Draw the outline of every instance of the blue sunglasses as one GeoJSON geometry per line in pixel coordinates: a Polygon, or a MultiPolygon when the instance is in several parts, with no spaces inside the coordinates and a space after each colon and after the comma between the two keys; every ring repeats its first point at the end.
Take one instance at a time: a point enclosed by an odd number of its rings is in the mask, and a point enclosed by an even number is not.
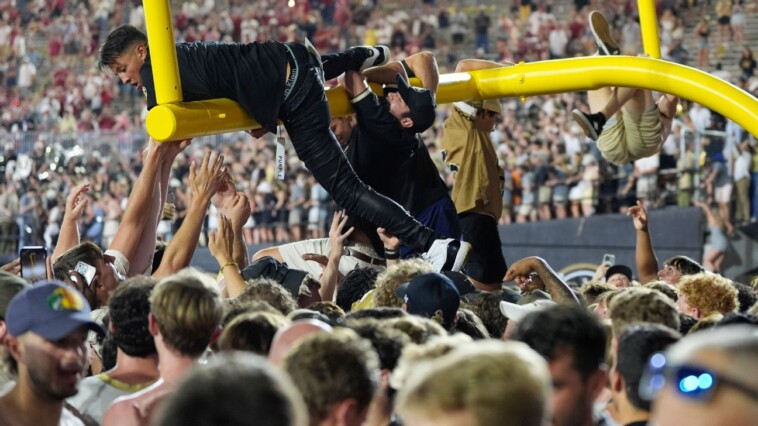
{"type": "Polygon", "coordinates": [[[717,374],[705,368],[693,365],[670,365],[666,357],[661,353],[656,353],[650,359],[640,382],[639,393],[640,397],[646,400],[652,400],[657,396],[667,383],[671,384],[678,394],[690,399],[704,402],[710,399],[719,385],[728,386],[744,394],[754,400],[758,400],[758,390],[752,389],[746,385],[717,374]]]}

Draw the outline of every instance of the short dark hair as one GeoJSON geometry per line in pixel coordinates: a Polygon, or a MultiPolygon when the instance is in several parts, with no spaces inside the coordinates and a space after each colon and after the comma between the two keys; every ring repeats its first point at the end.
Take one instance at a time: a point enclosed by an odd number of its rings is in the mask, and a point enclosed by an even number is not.
{"type": "Polygon", "coordinates": [[[125,52],[129,48],[135,44],[141,42],[147,44],[148,40],[145,33],[133,26],[129,25],[122,25],[109,33],[105,41],[101,46],[98,53],[97,64],[98,69],[104,70],[114,64],[117,58],[125,52]]]}
{"type": "Polygon", "coordinates": [[[342,319],[346,316],[345,311],[333,302],[329,301],[322,301],[310,304],[307,309],[315,311],[325,315],[325,316],[329,318],[330,322],[334,322],[342,319]]]}
{"type": "Polygon", "coordinates": [[[491,338],[501,339],[504,333],[508,319],[502,313],[500,309],[500,305],[502,293],[487,293],[485,292],[470,300],[468,304],[473,313],[477,315],[486,328],[491,338]]]}
{"type": "Polygon", "coordinates": [[[605,329],[597,317],[578,305],[559,305],[528,314],[520,323],[511,337],[512,340],[524,342],[550,362],[566,350],[570,350],[573,357],[574,368],[579,372],[583,379],[587,379],[603,365],[605,359],[606,347],[606,333],[605,329]]]}
{"type": "Polygon", "coordinates": [[[354,303],[358,301],[369,291],[375,287],[375,283],[378,276],[378,271],[372,268],[360,268],[351,271],[345,275],[339,288],[335,300],[338,306],[346,312],[350,312],[354,303]]]}
{"type": "Polygon", "coordinates": [[[223,351],[228,350],[241,350],[250,352],[265,356],[268,354],[274,337],[278,330],[290,322],[284,316],[279,313],[263,312],[249,312],[237,316],[228,324],[224,328],[218,342],[219,349],[223,351]]]}
{"type": "Polygon", "coordinates": [[[191,371],[183,382],[166,400],[158,415],[158,424],[167,426],[191,424],[201,426],[211,426],[223,424],[249,424],[252,418],[254,424],[264,426],[304,426],[307,422],[307,416],[304,404],[292,382],[280,369],[275,368],[262,357],[240,352],[229,352],[212,357],[207,365],[200,365],[191,371]]]}
{"type": "Polygon", "coordinates": [[[156,283],[154,279],[144,276],[136,276],[121,283],[112,294],[109,300],[109,310],[110,320],[113,327],[112,335],[116,344],[125,354],[135,357],[146,357],[157,353],[153,337],[148,329],[148,316],[150,312],[150,295],[156,283]]]}
{"type": "Polygon", "coordinates": [[[377,320],[371,319],[363,319],[361,320],[349,321],[345,323],[345,326],[353,330],[361,337],[369,341],[374,349],[379,358],[380,368],[393,371],[397,365],[399,359],[405,346],[411,342],[407,335],[377,320]]]}
{"type": "Polygon", "coordinates": [[[640,398],[638,390],[643,372],[650,357],[657,352],[663,351],[671,345],[677,342],[681,337],[679,333],[665,326],[658,324],[645,323],[628,326],[619,338],[616,359],[616,370],[623,378],[627,398],[632,405],[642,410],[649,411],[651,402],[640,398]]]}
{"type": "Polygon", "coordinates": [[[749,286],[739,282],[732,281],[731,284],[737,289],[738,293],[738,312],[747,312],[758,300],[758,298],[754,290],[749,286]]]}
{"type": "Polygon", "coordinates": [[[717,322],[716,327],[728,326],[729,325],[742,324],[755,326],[758,325],[758,318],[754,315],[748,313],[742,312],[732,312],[724,315],[722,319],[717,322]]]}
{"type": "Polygon", "coordinates": [[[693,275],[699,273],[701,273],[705,271],[704,267],[694,260],[686,256],[680,255],[667,259],[663,264],[675,267],[684,275],[693,275]]]}

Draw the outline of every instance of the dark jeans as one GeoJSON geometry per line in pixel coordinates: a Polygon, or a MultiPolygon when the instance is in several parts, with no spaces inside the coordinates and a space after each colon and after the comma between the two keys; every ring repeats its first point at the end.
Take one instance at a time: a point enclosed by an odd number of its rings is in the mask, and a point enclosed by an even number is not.
{"type": "Polygon", "coordinates": [[[405,243],[419,250],[426,251],[438,236],[430,229],[425,227],[410,216],[401,206],[390,199],[377,193],[358,178],[347,159],[330,129],[331,118],[317,59],[311,55],[302,44],[288,44],[295,57],[295,63],[290,65],[297,68],[298,76],[288,97],[283,103],[278,116],[283,122],[298,156],[315,178],[332,197],[337,204],[348,212],[386,229],[405,243]]]}

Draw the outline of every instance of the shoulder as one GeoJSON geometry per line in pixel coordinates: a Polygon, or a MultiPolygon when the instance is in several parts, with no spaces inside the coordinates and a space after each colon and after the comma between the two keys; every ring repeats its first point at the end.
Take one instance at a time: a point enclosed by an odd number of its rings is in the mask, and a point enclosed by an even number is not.
{"type": "Polygon", "coordinates": [[[131,396],[127,397],[122,397],[118,398],[108,407],[103,416],[103,426],[114,425],[128,425],[137,424],[136,412],[133,406],[135,398],[131,396]]]}

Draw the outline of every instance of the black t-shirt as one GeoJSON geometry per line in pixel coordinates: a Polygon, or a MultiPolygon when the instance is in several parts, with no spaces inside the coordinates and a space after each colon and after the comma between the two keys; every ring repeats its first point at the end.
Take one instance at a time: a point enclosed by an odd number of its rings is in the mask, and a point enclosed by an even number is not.
{"type": "Polygon", "coordinates": [[[398,202],[414,216],[421,212],[439,199],[448,194],[448,190],[431,158],[425,145],[419,136],[401,128],[395,117],[390,114],[388,104],[385,99],[380,99],[372,93],[354,105],[358,124],[353,133],[353,139],[346,151],[348,159],[359,177],[378,192],[398,202]]]}
{"type": "MultiPolygon", "coordinates": [[[[246,44],[231,44],[210,42],[180,43],[176,44],[178,65],[184,102],[221,98],[228,98],[238,102],[249,115],[271,132],[275,132],[279,109],[283,99],[287,58],[286,46],[273,40],[246,44]]],[[[141,79],[149,110],[155,106],[156,102],[151,63],[149,56],[140,70],[141,79]]]]}

